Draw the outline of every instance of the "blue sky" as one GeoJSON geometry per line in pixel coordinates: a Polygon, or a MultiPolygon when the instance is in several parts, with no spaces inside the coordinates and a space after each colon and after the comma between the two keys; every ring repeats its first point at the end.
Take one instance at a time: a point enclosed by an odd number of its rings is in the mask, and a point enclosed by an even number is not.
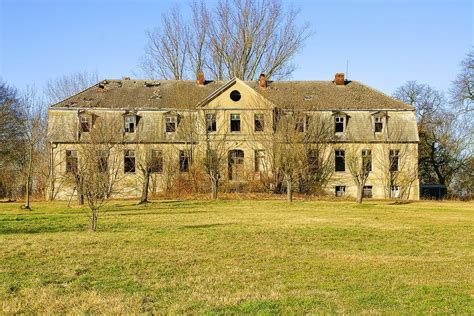
{"type": "MultiPolygon", "coordinates": [[[[295,80],[331,80],[336,72],[346,72],[346,60],[349,60],[349,79],[362,81],[386,93],[390,94],[407,80],[415,80],[432,85],[440,90],[447,90],[459,69],[459,63],[473,46],[473,1],[450,0],[444,1],[390,0],[386,1],[364,0],[358,1],[329,0],[325,1],[285,1],[302,9],[301,19],[310,22],[315,33],[294,61],[298,67],[291,77],[295,80]]],[[[78,71],[98,72],[100,78],[120,78],[124,76],[135,77],[140,74],[138,63],[146,43],[145,30],[158,26],[161,15],[178,1],[127,0],[62,0],[0,0],[0,78],[21,89],[31,84],[41,89],[48,79],[78,71]]],[[[183,1],[179,3],[184,9],[189,1],[183,1]]]]}

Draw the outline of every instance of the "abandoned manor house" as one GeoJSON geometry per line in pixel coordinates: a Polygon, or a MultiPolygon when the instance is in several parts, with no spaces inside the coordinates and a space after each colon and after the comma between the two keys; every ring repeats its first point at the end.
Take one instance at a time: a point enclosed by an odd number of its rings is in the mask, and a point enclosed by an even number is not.
{"type": "Polygon", "coordinates": [[[332,81],[270,81],[262,74],[256,81],[243,81],[237,78],[226,81],[206,81],[203,73],[199,72],[196,80],[137,80],[126,77],[121,80],[103,80],[85,90],[49,107],[49,130],[51,175],[50,196],[55,199],[68,199],[78,194],[81,175],[90,172],[107,175],[106,185],[110,187],[110,197],[138,197],[144,189],[154,193],[170,190],[189,190],[195,192],[210,192],[216,182],[220,191],[285,192],[287,187],[296,192],[343,197],[356,197],[358,193],[364,197],[382,199],[396,198],[407,199],[419,199],[418,164],[418,132],[414,108],[359,82],[346,80],[343,73],[338,73],[332,81]]]}

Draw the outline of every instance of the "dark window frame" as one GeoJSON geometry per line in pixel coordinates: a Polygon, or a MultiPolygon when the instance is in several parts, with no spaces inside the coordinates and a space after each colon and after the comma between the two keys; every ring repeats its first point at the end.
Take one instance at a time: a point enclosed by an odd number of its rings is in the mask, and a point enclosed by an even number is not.
{"type": "Polygon", "coordinates": [[[136,167],[135,163],[136,163],[135,151],[133,150],[128,150],[128,149],[124,151],[124,173],[135,173],[136,171],[136,167]]]}
{"type": "Polygon", "coordinates": [[[150,163],[150,172],[153,173],[157,173],[159,174],[163,172],[163,150],[153,149],[151,150],[150,163]]]}
{"type": "Polygon", "coordinates": [[[107,150],[100,150],[98,153],[98,166],[97,164],[98,171],[99,173],[103,173],[108,172],[108,162],[109,154],[107,150]]]}
{"type": "Polygon", "coordinates": [[[230,115],[230,132],[236,133],[241,132],[241,114],[235,113],[231,114],[230,115]],[[238,116],[238,120],[237,118],[238,116]]]}
{"type": "Polygon", "coordinates": [[[85,133],[90,132],[91,126],[91,119],[89,115],[81,115],[79,118],[80,127],[80,131],[83,133],[85,133]]]}
{"type": "Polygon", "coordinates": [[[180,150],[179,153],[179,172],[186,173],[184,172],[189,172],[190,157],[189,152],[190,151],[184,150],[180,150]]]}
{"type": "Polygon", "coordinates": [[[363,149],[362,152],[362,167],[364,171],[368,172],[372,172],[372,153],[370,149],[363,149]]]}
{"type": "Polygon", "coordinates": [[[389,155],[390,171],[393,172],[398,172],[400,167],[400,150],[396,149],[392,149],[389,151],[389,155]]]}
{"type": "Polygon", "coordinates": [[[76,150],[66,150],[66,173],[77,173],[78,169],[78,151],[76,150]]]}
{"type": "Polygon", "coordinates": [[[335,124],[335,133],[343,133],[345,130],[346,121],[346,117],[342,115],[337,115],[334,120],[335,124]]]}
{"type": "Polygon", "coordinates": [[[373,196],[373,186],[371,185],[367,185],[363,187],[363,191],[362,193],[364,198],[372,198],[373,196]]]}
{"type": "Polygon", "coordinates": [[[254,114],[254,131],[257,132],[264,132],[265,126],[265,115],[263,114],[257,113],[259,114],[254,114]]]}
{"type": "Polygon", "coordinates": [[[128,115],[124,116],[124,132],[127,133],[135,133],[137,125],[137,120],[136,115],[128,115]]]}
{"type": "Polygon", "coordinates": [[[216,132],[217,130],[217,118],[215,113],[209,113],[205,115],[207,132],[216,132]]]}
{"type": "Polygon", "coordinates": [[[178,117],[175,115],[170,115],[165,117],[165,132],[168,133],[174,133],[177,131],[178,123],[178,117]]]}
{"type": "Polygon", "coordinates": [[[384,129],[384,118],[382,117],[375,117],[374,120],[374,132],[377,133],[382,133],[384,129]]]}
{"type": "Polygon", "coordinates": [[[342,185],[338,185],[340,186],[335,186],[335,196],[337,197],[341,197],[345,196],[346,186],[342,185]]]}
{"type": "Polygon", "coordinates": [[[346,151],[338,149],[340,150],[335,150],[335,172],[345,172],[345,152],[346,151]]]}

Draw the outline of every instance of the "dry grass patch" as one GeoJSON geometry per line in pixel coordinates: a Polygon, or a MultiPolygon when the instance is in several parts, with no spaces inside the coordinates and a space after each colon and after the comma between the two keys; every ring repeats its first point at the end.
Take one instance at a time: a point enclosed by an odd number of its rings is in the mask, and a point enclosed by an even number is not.
{"type": "Polygon", "coordinates": [[[19,210],[19,204],[0,203],[0,299],[3,313],[204,313],[401,313],[473,313],[473,244],[474,204],[462,202],[419,202],[407,204],[373,201],[358,206],[354,202],[298,201],[290,205],[284,201],[160,201],[143,206],[136,205],[131,201],[112,201],[100,215],[98,233],[88,232],[88,212],[83,208],[65,208],[65,203],[34,203],[32,212],[19,210]]]}

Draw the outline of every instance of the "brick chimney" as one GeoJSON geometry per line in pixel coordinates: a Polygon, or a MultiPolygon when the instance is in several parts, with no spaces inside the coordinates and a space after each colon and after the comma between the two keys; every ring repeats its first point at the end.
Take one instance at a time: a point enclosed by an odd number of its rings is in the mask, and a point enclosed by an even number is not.
{"type": "Polygon", "coordinates": [[[334,81],[336,85],[345,85],[345,82],[344,73],[336,73],[335,75],[335,79],[334,81]]]}
{"type": "Polygon", "coordinates": [[[203,71],[198,71],[197,76],[197,81],[198,85],[203,86],[205,85],[205,77],[203,71]]]}
{"type": "Polygon", "coordinates": [[[259,82],[259,87],[263,89],[267,87],[267,82],[265,74],[261,73],[263,74],[260,74],[258,82],[259,82]]]}

